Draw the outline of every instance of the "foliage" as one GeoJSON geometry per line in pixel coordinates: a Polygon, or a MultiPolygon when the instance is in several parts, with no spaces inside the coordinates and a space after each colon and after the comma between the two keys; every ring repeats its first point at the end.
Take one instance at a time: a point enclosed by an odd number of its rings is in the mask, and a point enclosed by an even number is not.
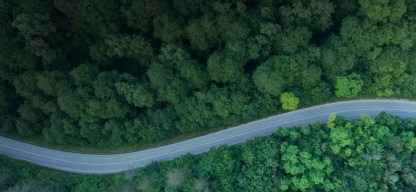
{"type": "MultiPolygon", "coordinates": [[[[416,27],[416,4],[410,0],[306,0],[276,1],[148,0],[76,0],[72,1],[58,0],[5,0],[0,3],[0,120],[4,122],[0,128],[2,134],[36,138],[52,145],[59,144],[71,147],[85,147],[105,149],[150,144],[181,134],[237,124],[284,110],[292,110],[303,106],[319,104],[335,98],[353,98],[368,95],[382,97],[413,97],[416,93],[416,63],[415,59],[416,27]]],[[[188,179],[199,182],[184,184],[190,186],[203,186],[211,179],[203,176],[188,179]]],[[[293,180],[285,180],[281,186],[285,189],[293,180]]],[[[341,144],[334,140],[342,152],[347,145],[341,144]]],[[[298,177],[299,182],[306,187],[305,178],[298,177]]],[[[213,185],[226,185],[224,180],[213,185]]],[[[334,124],[333,131],[339,131],[334,124]]],[[[393,176],[389,181],[395,181],[393,176]]]]}
{"type": "Polygon", "coordinates": [[[337,77],[336,84],[335,89],[336,87],[335,95],[338,97],[343,97],[350,98],[357,97],[361,90],[364,83],[361,79],[360,75],[356,74],[357,73],[353,73],[347,76],[337,77]]]}
{"type": "Polygon", "coordinates": [[[282,109],[285,110],[293,110],[297,109],[298,103],[299,105],[299,98],[294,94],[290,92],[285,92],[280,95],[280,101],[282,104],[282,109]]]}
{"type": "Polygon", "coordinates": [[[300,127],[284,128],[279,128],[272,135],[255,138],[239,145],[214,147],[208,152],[198,155],[188,154],[170,161],[156,162],[144,167],[118,174],[101,176],[64,173],[13,160],[6,157],[0,157],[0,190],[13,191],[31,190],[54,191],[184,191],[314,191],[412,191],[416,190],[415,180],[414,176],[416,172],[416,138],[413,130],[416,125],[416,119],[401,119],[393,115],[383,112],[374,117],[364,114],[360,118],[346,121],[343,117],[331,114],[326,125],[315,122],[300,127]]]}

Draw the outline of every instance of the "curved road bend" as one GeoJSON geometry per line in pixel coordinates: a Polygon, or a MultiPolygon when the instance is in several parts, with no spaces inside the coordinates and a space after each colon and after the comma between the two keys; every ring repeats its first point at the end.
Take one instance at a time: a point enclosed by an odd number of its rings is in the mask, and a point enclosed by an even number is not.
{"type": "Polygon", "coordinates": [[[244,142],[253,137],[268,135],[276,131],[279,126],[287,127],[304,125],[312,121],[326,122],[329,114],[333,113],[344,116],[348,119],[359,118],[362,113],[374,116],[383,111],[405,118],[412,117],[416,117],[416,102],[401,100],[383,100],[361,100],[332,103],[298,110],[275,116],[262,119],[207,135],[176,143],[160,147],[134,152],[119,154],[97,155],[99,154],[82,154],[60,151],[32,145],[3,137],[0,137],[0,154],[4,154],[10,157],[26,161],[47,167],[64,171],[89,174],[103,174],[120,172],[132,168],[145,166],[153,161],[169,160],[188,153],[197,154],[208,151],[212,146],[228,145],[232,145],[244,142]]]}

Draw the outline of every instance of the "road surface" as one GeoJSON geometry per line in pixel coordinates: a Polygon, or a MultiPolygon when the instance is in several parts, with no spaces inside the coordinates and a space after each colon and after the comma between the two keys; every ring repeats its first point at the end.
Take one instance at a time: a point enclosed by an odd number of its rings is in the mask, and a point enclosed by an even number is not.
{"type": "Polygon", "coordinates": [[[383,111],[405,118],[411,117],[416,118],[416,102],[401,100],[358,100],[354,101],[337,102],[294,111],[283,114],[262,119],[214,133],[173,144],[141,151],[119,154],[98,155],[96,154],[82,154],[60,151],[28,144],[3,137],[0,137],[0,154],[4,154],[10,157],[37,164],[43,166],[64,171],[89,174],[104,174],[120,172],[133,168],[145,166],[153,161],[169,160],[188,153],[197,154],[208,151],[212,146],[232,145],[244,142],[253,137],[268,135],[276,131],[279,126],[288,127],[304,125],[312,121],[326,122],[329,114],[333,113],[344,116],[347,119],[354,119],[359,118],[361,114],[368,114],[374,116],[383,111]]]}

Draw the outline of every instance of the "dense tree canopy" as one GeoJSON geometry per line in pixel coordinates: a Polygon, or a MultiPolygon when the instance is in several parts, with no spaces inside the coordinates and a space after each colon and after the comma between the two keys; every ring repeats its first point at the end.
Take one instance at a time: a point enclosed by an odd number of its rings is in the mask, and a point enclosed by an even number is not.
{"type": "MultiPolygon", "coordinates": [[[[343,117],[334,114],[330,115],[327,122],[312,122],[301,127],[287,128],[279,127],[275,133],[269,136],[255,138],[245,143],[230,147],[226,146],[214,147],[209,152],[198,155],[188,154],[170,161],[160,162],[155,162],[143,168],[129,170],[123,173],[105,176],[79,175],[50,170],[21,162],[17,162],[5,157],[0,157],[0,190],[15,191],[26,189],[30,191],[159,191],[412,191],[416,190],[416,138],[414,129],[416,125],[416,119],[401,119],[393,115],[383,112],[374,117],[364,114],[358,119],[346,121],[343,117]]],[[[111,127],[118,127],[113,121],[111,127]]]]}
{"type": "Polygon", "coordinates": [[[416,63],[414,59],[416,47],[416,4],[409,0],[311,0],[278,1],[228,0],[168,0],[108,0],[104,1],[94,0],[73,1],[55,0],[4,0],[0,5],[0,107],[1,133],[36,138],[52,144],[61,144],[75,147],[112,148],[123,146],[136,146],[166,139],[179,134],[236,124],[283,110],[289,110],[338,98],[352,98],[360,96],[401,97],[413,97],[416,93],[416,63]]]}

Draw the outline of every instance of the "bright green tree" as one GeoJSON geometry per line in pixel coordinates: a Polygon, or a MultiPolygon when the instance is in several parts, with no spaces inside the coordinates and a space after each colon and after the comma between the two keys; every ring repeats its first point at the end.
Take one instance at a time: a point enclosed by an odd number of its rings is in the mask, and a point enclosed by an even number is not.
{"type": "Polygon", "coordinates": [[[297,109],[298,103],[299,105],[299,98],[294,94],[290,92],[285,92],[280,95],[280,101],[282,104],[283,111],[284,110],[293,110],[297,109]]]}
{"type": "Polygon", "coordinates": [[[364,83],[361,79],[361,75],[354,73],[351,74],[347,76],[343,76],[337,77],[337,79],[335,87],[336,89],[335,94],[337,97],[341,97],[352,98],[358,96],[358,95],[361,91],[362,87],[364,83]]]}

